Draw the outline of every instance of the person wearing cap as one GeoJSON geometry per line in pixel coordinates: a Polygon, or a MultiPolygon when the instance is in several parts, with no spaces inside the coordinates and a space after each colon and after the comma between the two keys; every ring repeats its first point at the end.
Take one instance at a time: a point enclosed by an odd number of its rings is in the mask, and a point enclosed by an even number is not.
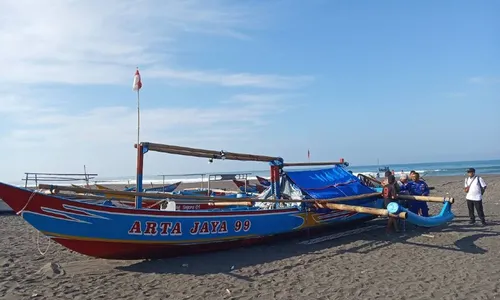
{"type": "Polygon", "coordinates": [[[482,198],[487,186],[483,178],[475,175],[475,168],[470,168],[466,170],[468,176],[465,180],[464,185],[464,190],[466,194],[466,199],[469,215],[470,220],[470,224],[475,224],[475,218],[474,209],[476,210],[479,218],[482,224],[486,225],[485,217],[483,207],[482,198]]]}

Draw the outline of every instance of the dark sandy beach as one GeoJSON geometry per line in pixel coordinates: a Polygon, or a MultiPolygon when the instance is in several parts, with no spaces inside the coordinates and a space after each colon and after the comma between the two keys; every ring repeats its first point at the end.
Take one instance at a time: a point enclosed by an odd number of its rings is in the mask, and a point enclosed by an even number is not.
{"type": "MultiPolygon", "coordinates": [[[[456,218],[446,226],[425,230],[408,226],[406,233],[386,235],[383,228],[313,244],[298,244],[309,239],[292,240],[275,244],[193,256],[156,261],[110,261],[86,257],[69,251],[40,235],[37,249],[37,232],[18,216],[0,216],[0,233],[2,240],[0,247],[0,299],[297,299],[494,299],[500,295],[500,176],[483,176],[488,185],[484,203],[488,226],[469,225],[462,187],[464,177],[438,177],[426,179],[434,188],[432,195],[444,195],[448,193],[457,200],[453,207],[456,218]],[[38,250],[45,251],[49,248],[43,257],[38,250]]],[[[385,219],[378,219],[368,224],[385,225],[385,219]]],[[[439,205],[431,204],[431,213],[439,212],[439,205]]]]}

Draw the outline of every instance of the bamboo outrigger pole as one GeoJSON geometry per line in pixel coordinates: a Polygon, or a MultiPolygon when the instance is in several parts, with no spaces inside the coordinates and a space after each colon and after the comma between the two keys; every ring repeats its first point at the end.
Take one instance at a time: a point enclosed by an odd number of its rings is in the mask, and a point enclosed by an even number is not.
{"type": "Polygon", "coordinates": [[[453,197],[449,197],[429,196],[422,196],[404,195],[398,195],[398,197],[396,198],[407,200],[413,200],[429,202],[441,203],[445,202],[449,202],[452,204],[454,203],[454,199],[453,197]]]}
{"type": "Polygon", "coordinates": [[[393,215],[388,212],[387,209],[380,209],[367,207],[348,205],[344,204],[330,203],[319,203],[318,201],[317,205],[331,209],[349,211],[364,213],[381,216],[390,216],[405,219],[407,218],[407,213],[405,212],[401,212],[396,215],[393,215]]]}
{"type": "Polygon", "coordinates": [[[79,187],[61,186],[45,184],[40,184],[38,188],[49,190],[55,193],[62,191],[66,191],[78,193],[101,194],[104,192],[109,195],[115,195],[120,196],[124,195],[129,196],[138,196],[153,199],[176,199],[197,200],[218,201],[229,202],[227,201],[236,202],[313,202],[319,201],[324,202],[336,202],[354,200],[365,198],[377,197],[381,194],[377,192],[373,193],[328,199],[308,199],[304,200],[272,199],[259,199],[244,197],[246,198],[238,198],[229,200],[227,197],[216,197],[196,195],[180,195],[160,193],[154,193],[107,190],[106,191],[79,187]]]}
{"type": "MultiPolygon", "coordinates": [[[[77,194],[57,194],[63,197],[67,197],[76,199],[100,201],[113,200],[120,202],[135,202],[135,199],[130,198],[130,199],[115,198],[111,197],[100,196],[77,194]]],[[[184,201],[180,200],[175,203],[180,205],[187,204],[207,204],[213,206],[231,206],[235,205],[242,206],[252,206],[253,203],[249,201],[245,202],[237,202],[229,201],[225,202],[213,201],[198,201],[194,200],[190,201],[184,201]]],[[[145,208],[151,208],[169,200],[164,198],[163,200],[157,201],[153,204],[152,204],[145,208]]],[[[148,200],[159,200],[154,198],[148,200]]]]}
{"type": "MultiPolygon", "coordinates": [[[[350,196],[327,199],[308,199],[300,200],[276,199],[278,200],[271,199],[239,198],[233,199],[229,201],[227,197],[216,197],[196,195],[180,195],[160,193],[133,192],[125,191],[105,190],[105,193],[111,195],[139,196],[151,199],[174,199],[197,200],[233,202],[275,202],[318,202],[322,203],[333,202],[338,202],[363,199],[364,198],[379,197],[382,195],[377,192],[365,194],[350,196]]],[[[90,189],[79,187],[63,186],[44,184],[39,184],[38,188],[53,191],[57,193],[60,191],[66,191],[78,193],[98,194],[102,194],[103,190],[90,189]]],[[[447,202],[453,203],[455,198],[449,197],[427,196],[418,196],[400,195],[399,197],[403,199],[440,203],[447,202]]]]}

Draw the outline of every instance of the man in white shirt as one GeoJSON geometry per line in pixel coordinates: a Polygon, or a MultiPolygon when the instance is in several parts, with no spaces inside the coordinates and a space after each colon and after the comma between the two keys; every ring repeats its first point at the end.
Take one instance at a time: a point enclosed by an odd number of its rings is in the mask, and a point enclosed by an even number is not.
{"type": "Polygon", "coordinates": [[[465,179],[464,186],[464,190],[466,193],[466,200],[468,208],[470,220],[470,224],[474,224],[475,222],[474,207],[477,212],[482,224],[486,225],[482,201],[483,195],[485,191],[487,186],[484,180],[480,177],[475,175],[475,168],[470,168],[466,171],[469,176],[465,179]]]}

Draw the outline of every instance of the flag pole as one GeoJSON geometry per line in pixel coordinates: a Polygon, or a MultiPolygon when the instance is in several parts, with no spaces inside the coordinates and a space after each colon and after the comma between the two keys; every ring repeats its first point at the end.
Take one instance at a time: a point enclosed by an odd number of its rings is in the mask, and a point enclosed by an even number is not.
{"type": "Polygon", "coordinates": [[[137,89],[137,145],[139,145],[140,141],[140,91],[141,90],[137,89]]]}
{"type": "MultiPolygon", "coordinates": [[[[136,184],[136,192],[142,192],[143,176],[143,148],[140,144],[140,90],[142,86],[142,83],[138,67],[137,68],[134,77],[133,88],[137,93],[137,161],[136,184]]],[[[142,197],[137,195],[135,206],[138,209],[142,208],[142,197]]]]}

